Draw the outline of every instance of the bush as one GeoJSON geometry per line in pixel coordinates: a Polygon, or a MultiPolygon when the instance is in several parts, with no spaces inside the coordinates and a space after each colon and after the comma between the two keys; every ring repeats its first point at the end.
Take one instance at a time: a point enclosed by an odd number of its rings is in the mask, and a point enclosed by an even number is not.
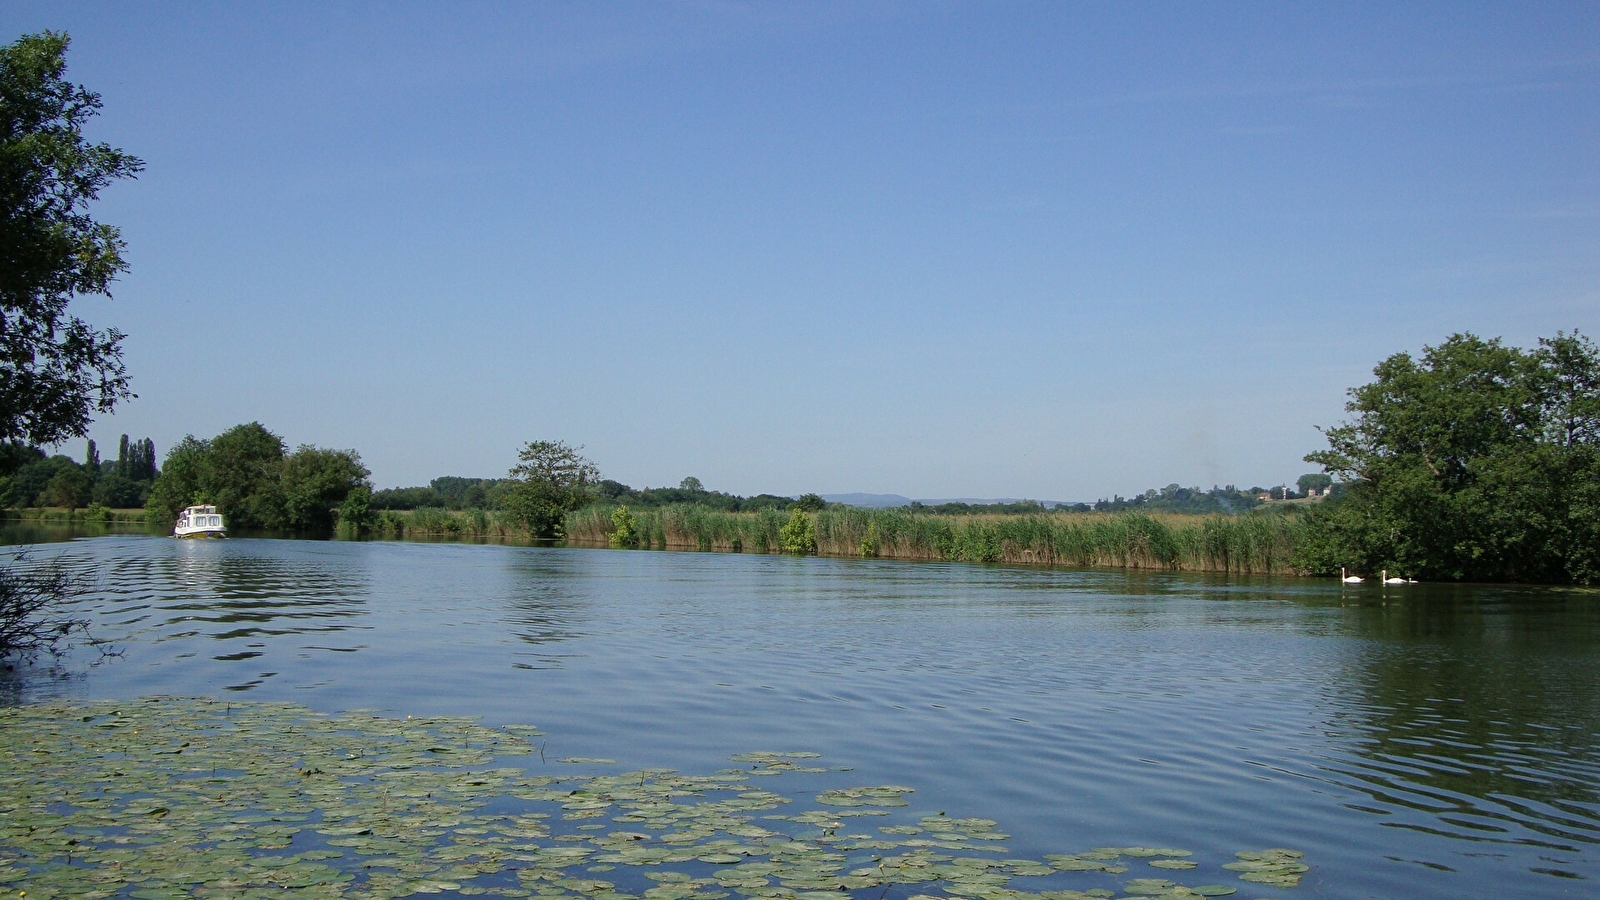
{"type": "Polygon", "coordinates": [[[340,529],[354,536],[359,536],[371,530],[375,520],[371,505],[372,492],[366,485],[361,484],[352,489],[338,509],[337,521],[340,529]]]}
{"type": "Polygon", "coordinates": [[[859,545],[859,554],[865,558],[874,558],[878,556],[879,550],[879,541],[877,524],[875,521],[869,523],[867,530],[859,545]]]}
{"type": "Polygon", "coordinates": [[[0,658],[35,655],[40,651],[57,657],[67,648],[63,645],[74,631],[86,632],[88,622],[59,612],[59,605],[83,589],[82,581],[67,570],[59,560],[43,565],[31,564],[26,551],[14,553],[10,565],[0,569],[0,658]]]}
{"type": "Polygon", "coordinates": [[[793,554],[814,554],[817,548],[815,521],[804,509],[798,506],[793,509],[789,518],[779,529],[779,547],[783,552],[793,554]]]}
{"type": "Polygon", "coordinates": [[[609,545],[614,548],[629,548],[635,546],[637,542],[636,529],[636,520],[624,504],[612,511],[610,518],[612,525],[612,530],[608,538],[609,545]]]}

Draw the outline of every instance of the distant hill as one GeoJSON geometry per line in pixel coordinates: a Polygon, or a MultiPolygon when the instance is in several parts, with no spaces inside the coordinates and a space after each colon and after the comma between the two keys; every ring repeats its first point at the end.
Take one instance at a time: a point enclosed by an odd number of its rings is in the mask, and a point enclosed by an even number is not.
{"type": "Polygon", "coordinates": [[[821,495],[824,500],[835,503],[842,503],[852,506],[866,508],[888,508],[904,506],[909,506],[913,501],[909,497],[894,494],[850,493],[821,495]]]}

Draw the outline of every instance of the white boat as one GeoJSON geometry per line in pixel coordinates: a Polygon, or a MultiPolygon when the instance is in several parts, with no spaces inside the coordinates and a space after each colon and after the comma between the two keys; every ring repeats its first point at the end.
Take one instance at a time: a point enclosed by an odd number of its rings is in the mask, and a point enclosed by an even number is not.
{"type": "Polygon", "coordinates": [[[192,537],[196,538],[225,537],[226,531],[222,517],[215,506],[203,505],[187,507],[180,514],[174,528],[174,535],[181,538],[192,537]]]}

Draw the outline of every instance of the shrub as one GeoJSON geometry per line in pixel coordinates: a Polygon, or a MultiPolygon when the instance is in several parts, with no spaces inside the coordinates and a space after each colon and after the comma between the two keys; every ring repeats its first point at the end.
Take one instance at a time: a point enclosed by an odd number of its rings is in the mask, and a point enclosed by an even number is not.
{"type": "Polygon", "coordinates": [[[610,546],[616,548],[629,548],[635,546],[637,542],[636,533],[636,520],[624,504],[611,512],[610,519],[613,527],[608,539],[610,546]]]}
{"type": "Polygon", "coordinates": [[[869,522],[867,530],[860,543],[859,550],[861,556],[867,558],[877,557],[879,549],[877,522],[869,522]]]}
{"type": "Polygon", "coordinates": [[[59,605],[84,589],[82,581],[67,570],[59,560],[43,565],[30,564],[27,552],[15,552],[10,565],[0,569],[0,658],[12,656],[29,656],[42,652],[58,657],[65,650],[64,643],[74,631],[86,632],[88,622],[59,612],[59,605]]]}
{"type": "Polygon", "coordinates": [[[793,554],[812,554],[816,552],[817,546],[815,521],[804,509],[797,506],[793,509],[789,518],[779,529],[779,547],[783,552],[793,554]]]}

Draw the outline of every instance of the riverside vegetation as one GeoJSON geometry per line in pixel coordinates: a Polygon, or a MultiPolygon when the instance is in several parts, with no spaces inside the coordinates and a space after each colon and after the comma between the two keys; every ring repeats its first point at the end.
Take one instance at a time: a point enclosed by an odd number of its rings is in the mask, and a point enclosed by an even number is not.
{"type": "Polygon", "coordinates": [[[1018,515],[935,515],[903,509],[868,509],[833,505],[812,513],[798,507],[790,511],[729,512],[692,504],[640,510],[597,504],[571,513],[566,519],[567,541],[584,545],[734,552],[791,553],[880,558],[1267,574],[1293,571],[1295,541],[1303,527],[1303,517],[1294,511],[1207,516],[1137,513],[1042,513],[1018,515]]]}
{"type": "MultiPolygon", "coordinates": [[[[818,495],[741,497],[708,490],[694,477],[673,488],[635,489],[604,478],[578,448],[559,441],[530,441],[504,479],[439,478],[427,487],[373,492],[357,453],[302,446],[290,454],[282,440],[257,423],[238,426],[206,442],[189,436],[170,452],[148,492],[148,521],[163,528],[184,504],[210,501],[223,507],[231,525],[363,536],[558,540],[586,546],[799,554],[1254,574],[1390,571],[1424,579],[1590,584],[1600,581],[1600,351],[1579,334],[1560,334],[1528,352],[1461,334],[1413,359],[1400,353],[1376,367],[1377,382],[1351,390],[1353,421],[1327,430],[1330,448],[1305,457],[1335,474],[1303,475],[1298,484],[1306,504],[1267,502],[1258,489],[1169,487],[1096,504],[1050,509],[1030,500],[989,507],[960,503],[873,510],[826,503],[818,495]]],[[[61,485],[92,469],[113,480],[146,471],[147,442],[125,443],[118,462],[49,460],[34,452],[25,468],[0,486],[8,495],[61,485]]],[[[93,506],[82,519],[110,523],[119,514],[93,506]]]]}

